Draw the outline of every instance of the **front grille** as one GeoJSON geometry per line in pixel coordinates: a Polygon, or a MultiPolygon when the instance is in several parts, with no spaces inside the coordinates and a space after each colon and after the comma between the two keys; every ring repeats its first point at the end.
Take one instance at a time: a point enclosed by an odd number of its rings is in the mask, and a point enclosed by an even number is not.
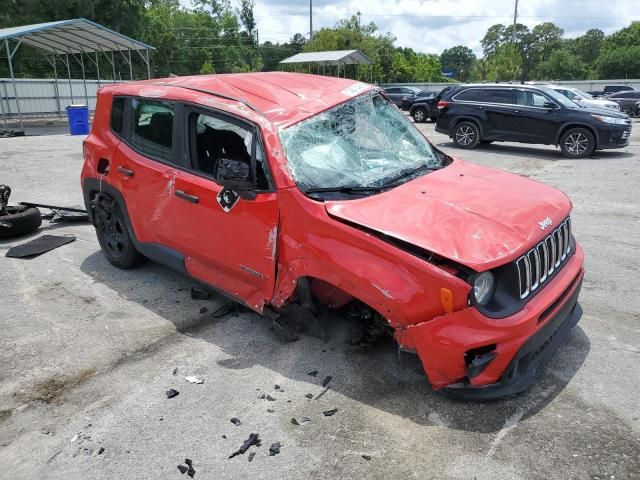
{"type": "Polygon", "coordinates": [[[571,226],[569,218],[562,223],[557,228],[535,247],[516,261],[516,265],[518,272],[520,299],[525,299],[543,285],[555,272],[561,268],[568,257],[571,250],[571,226]]]}

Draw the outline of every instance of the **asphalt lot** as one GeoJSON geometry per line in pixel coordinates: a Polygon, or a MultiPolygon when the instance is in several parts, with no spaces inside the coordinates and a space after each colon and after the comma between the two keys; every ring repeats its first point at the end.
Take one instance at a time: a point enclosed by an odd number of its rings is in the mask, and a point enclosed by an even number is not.
{"type": "MultiPolygon", "coordinates": [[[[29,261],[3,257],[6,250],[30,237],[0,242],[0,477],[16,479],[133,479],[183,478],[176,466],[192,458],[197,478],[234,479],[254,478],[625,479],[640,478],[640,288],[640,122],[635,122],[631,146],[621,151],[597,152],[593,158],[576,161],[563,159],[555,148],[500,143],[470,151],[457,151],[445,136],[434,133],[432,123],[419,126],[438,147],[460,158],[518,173],[553,185],[568,193],[574,203],[573,230],[586,252],[586,277],[580,300],[585,315],[531,390],[515,398],[487,404],[457,403],[431,390],[416,360],[406,359],[401,373],[393,346],[364,351],[347,345],[347,324],[331,317],[331,336],[326,343],[308,335],[293,343],[283,343],[271,332],[267,321],[252,313],[234,313],[218,319],[210,314],[225,300],[215,296],[198,302],[190,297],[191,280],[150,262],[132,271],[118,271],[104,260],[91,225],[43,224],[40,233],[75,234],[77,241],[29,261]],[[250,463],[247,454],[227,459],[251,433],[259,433],[263,443],[250,463]],[[332,374],[331,390],[319,400],[307,400],[305,393],[318,394],[323,377],[332,374]],[[185,374],[204,377],[202,386],[185,382],[185,374]],[[276,441],[282,444],[280,455],[268,456],[269,446],[276,441]],[[181,394],[168,400],[165,391],[173,387],[181,394]],[[326,418],[321,412],[337,407],[337,414],[326,418]],[[258,398],[264,393],[274,396],[275,402],[258,398]],[[241,418],[240,427],[230,423],[231,416],[241,418]],[[296,427],[291,420],[312,419],[296,427]],[[319,370],[317,378],[306,375],[311,370],[319,370]]],[[[80,203],[81,138],[62,135],[0,139],[0,182],[12,185],[12,200],[72,205],[80,203]]]]}

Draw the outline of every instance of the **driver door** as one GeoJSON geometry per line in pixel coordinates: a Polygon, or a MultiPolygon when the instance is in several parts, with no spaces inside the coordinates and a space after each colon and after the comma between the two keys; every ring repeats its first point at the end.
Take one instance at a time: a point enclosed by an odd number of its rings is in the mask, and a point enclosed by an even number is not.
{"type": "Polygon", "coordinates": [[[271,298],[275,283],[275,261],[279,213],[276,193],[269,175],[258,127],[221,113],[189,107],[185,107],[185,152],[189,169],[179,171],[175,182],[172,238],[176,240],[185,256],[185,267],[190,275],[229,294],[253,309],[261,311],[265,299],[271,298]],[[253,198],[240,198],[236,192],[224,189],[214,181],[218,166],[230,160],[238,165],[244,163],[255,188],[253,198]]]}

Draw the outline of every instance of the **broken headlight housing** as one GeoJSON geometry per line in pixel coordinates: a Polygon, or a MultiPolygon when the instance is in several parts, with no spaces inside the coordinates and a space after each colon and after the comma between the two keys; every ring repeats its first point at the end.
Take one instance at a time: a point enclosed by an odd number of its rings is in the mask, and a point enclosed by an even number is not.
{"type": "Polygon", "coordinates": [[[472,296],[473,295],[476,303],[482,305],[486,305],[492,298],[495,288],[494,276],[491,272],[487,271],[476,275],[473,282],[472,296]]]}

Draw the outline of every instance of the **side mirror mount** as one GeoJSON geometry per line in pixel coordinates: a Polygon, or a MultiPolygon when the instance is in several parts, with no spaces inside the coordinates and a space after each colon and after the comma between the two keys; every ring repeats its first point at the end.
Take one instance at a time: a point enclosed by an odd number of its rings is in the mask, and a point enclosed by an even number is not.
{"type": "Polygon", "coordinates": [[[546,102],[543,104],[543,108],[553,110],[555,110],[559,108],[557,104],[553,102],[546,102]]]}
{"type": "Polygon", "coordinates": [[[227,158],[220,158],[217,163],[215,175],[215,182],[219,185],[226,189],[235,191],[242,199],[252,200],[256,198],[256,194],[254,190],[254,185],[251,180],[250,169],[250,165],[244,161],[227,158]]]}

